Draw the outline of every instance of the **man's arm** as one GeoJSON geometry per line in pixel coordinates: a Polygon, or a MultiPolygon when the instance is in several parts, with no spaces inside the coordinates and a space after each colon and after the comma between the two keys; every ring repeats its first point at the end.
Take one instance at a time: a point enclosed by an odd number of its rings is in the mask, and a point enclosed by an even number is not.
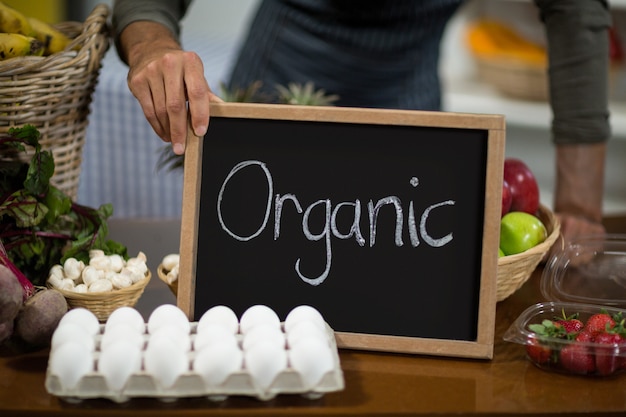
{"type": "Polygon", "coordinates": [[[548,43],[550,98],[551,107],[553,112],[552,135],[556,148],[556,180],[554,198],[554,208],[561,221],[563,238],[567,241],[586,234],[605,233],[602,225],[606,144],[610,136],[608,101],[609,43],[608,31],[611,24],[610,12],[606,0],[534,0],[540,9],[541,18],[545,25],[548,43]]]}
{"type": "Polygon", "coordinates": [[[221,100],[212,93],[204,76],[204,69],[201,59],[196,53],[183,50],[178,39],[178,19],[184,15],[184,8],[168,7],[160,8],[164,3],[179,4],[189,2],[137,1],[118,1],[114,5],[115,28],[121,32],[115,34],[117,50],[121,57],[129,66],[128,81],[129,88],[140,104],[146,118],[154,130],[164,141],[171,142],[175,153],[183,154],[189,116],[195,134],[201,136],[205,135],[208,125],[210,100],[221,100]],[[131,16],[122,16],[123,10],[130,10],[131,16]]]}

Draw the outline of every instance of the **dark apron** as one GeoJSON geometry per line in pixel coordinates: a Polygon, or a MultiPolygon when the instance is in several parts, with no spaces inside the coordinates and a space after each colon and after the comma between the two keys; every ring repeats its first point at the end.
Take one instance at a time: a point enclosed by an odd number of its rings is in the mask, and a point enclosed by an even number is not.
{"type": "Polygon", "coordinates": [[[337,105],[362,107],[440,110],[441,96],[438,72],[440,41],[446,24],[462,0],[263,0],[253,21],[233,71],[230,87],[246,87],[256,80],[262,81],[264,94],[275,94],[275,84],[304,83],[311,80],[316,87],[325,89],[328,94],[340,95],[337,105]]]}

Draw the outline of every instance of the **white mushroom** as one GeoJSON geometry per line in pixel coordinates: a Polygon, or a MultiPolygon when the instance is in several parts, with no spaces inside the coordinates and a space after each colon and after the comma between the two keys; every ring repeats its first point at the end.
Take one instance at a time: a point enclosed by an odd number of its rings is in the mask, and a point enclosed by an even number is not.
{"type": "Polygon", "coordinates": [[[70,278],[64,278],[62,281],[60,286],[59,289],[67,291],[73,291],[73,290],[75,286],[74,280],[73,280],[70,278]]]}
{"type": "Polygon", "coordinates": [[[111,282],[113,286],[113,288],[118,289],[126,288],[132,285],[134,283],[129,275],[122,274],[120,273],[118,274],[114,274],[116,275],[111,278],[111,282]]]}
{"type": "Polygon", "coordinates": [[[101,279],[92,283],[88,288],[88,292],[109,292],[113,290],[113,287],[112,282],[106,279],[101,279]]]}
{"type": "Polygon", "coordinates": [[[76,293],[87,293],[88,291],[88,287],[86,284],[82,283],[83,284],[79,284],[74,287],[73,290],[76,293]]]}
{"type": "Polygon", "coordinates": [[[82,274],[82,279],[83,283],[89,286],[94,282],[100,279],[104,279],[104,272],[95,268],[94,266],[88,265],[83,269],[82,274]]]}
{"type": "Polygon", "coordinates": [[[115,254],[108,256],[110,263],[110,269],[115,272],[119,273],[122,269],[123,268],[125,263],[125,262],[121,255],[115,254]]]}
{"type": "Polygon", "coordinates": [[[75,280],[79,279],[82,271],[85,265],[84,265],[83,261],[79,261],[75,258],[68,258],[63,265],[64,276],[70,279],[75,280]]]}
{"type": "Polygon", "coordinates": [[[54,276],[60,279],[61,279],[65,278],[63,268],[63,266],[59,264],[54,264],[51,268],[49,272],[50,277],[54,276]]]}
{"type": "Polygon", "coordinates": [[[51,274],[48,278],[48,282],[52,287],[56,289],[60,289],[62,287],[64,278],[62,276],[60,277],[57,275],[53,275],[51,274]]]}
{"type": "Polygon", "coordinates": [[[132,259],[136,259],[145,263],[147,262],[147,257],[144,253],[140,251],[136,257],[132,259]]]}
{"type": "Polygon", "coordinates": [[[105,256],[105,254],[103,250],[97,249],[93,249],[89,251],[89,259],[100,256],[105,256]]]}
{"type": "Polygon", "coordinates": [[[179,271],[179,266],[177,263],[166,275],[167,280],[168,284],[172,284],[174,282],[178,279],[179,271]]]}
{"type": "Polygon", "coordinates": [[[105,270],[107,271],[102,271],[103,273],[103,279],[110,281],[112,281],[118,273],[115,272],[111,270],[105,270]]]}
{"type": "Polygon", "coordinates": [[[129,265],[127,264],[122,270],[119,275],[124,275],[128,277],[133,282],[131,283],[135,283],[141,280],[145,277],[145,272],[143,272],[143,268],[140,268],[134,265],[129,265]]]}
{"type": "Polygon", "coordinates": [[[141,275],[145,275],[148,270],[148,268],[146,262],[138,258],[132,258],[127,261],[126,266],[127,267],[133,267],[140,271],[141,275]]]}
{"type": "Polygon", "coordinates": [[[180,255],[178,254],[171,254],[167,255],[163,258],[162,263],[163,268],[167,271],[171,271],[174,267],[178,265],[180,260],[180,255]]]}
{"type": "Polygon", "coordinates": [[[111,262],[108,256],[102,255],[103,256],[98,256],[90,258],[89,263],[89,265],[95,267],[95,268],[100,270],[107,271],[111,269],[111,262]]]}

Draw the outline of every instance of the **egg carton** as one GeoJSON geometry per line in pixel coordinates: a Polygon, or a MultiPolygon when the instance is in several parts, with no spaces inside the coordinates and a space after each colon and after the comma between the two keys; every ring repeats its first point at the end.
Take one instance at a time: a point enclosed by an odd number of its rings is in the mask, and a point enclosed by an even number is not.
{"type": "MultiPolygon", "coordinates": [[[[223,383],[217,386],[208,386],[200,374],[192,370],[192,364],[196,353],[193,349],[188,351],[187,356],[189,370],[179,376],[171,386],[163,387],[158,378],[145,370],[143,356],[145,349],[142,353],[142,366],[139,372],[131,374],[123,388],[119,390],[110,389],[104,375],[99,371],[100,343],[104,329],[104,324],[95,338],[94,362],[90,372],[82,376],[73,389],[64,387],[60,378],[52,373],[49,365],[46,374],[45,387],[48,392],[68,402],[75,403],[87,399],[104,398],[119,403],[126,402],[133,398],[156,398],[165,402],[175,401],[179,398],[204,397],[213,401],[222,401],[231,396],[251,396],[263,401],[270,400],[280,394],[298,394],[307,399],[318,399],[326,393],[344,390],[344,380],[333,329],[326,323],[326,330],[335,367],[323,375],[317,384],[309,387],[305,384],[301,375],[288,361],[287,366],[279,373],[268,387],[260,386],[243,363],[242,369],[230,374],[223,383]]],[[[198,322],[191,322],[191,336],[193,342],[198,322]]],[[[241,349],[242,339],[241,335],[236,335],[241,349]]],[[[50,360],[55,353],[53,348],[50,353],[50,360]]],[[[285,351],[289,352],[289,347],[285,346],[285,351]]]]}

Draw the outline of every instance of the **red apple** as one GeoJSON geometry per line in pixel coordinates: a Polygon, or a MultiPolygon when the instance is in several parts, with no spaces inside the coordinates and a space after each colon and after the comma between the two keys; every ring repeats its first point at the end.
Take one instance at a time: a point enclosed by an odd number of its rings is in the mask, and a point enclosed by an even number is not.
{"type": "Polygon", "coordinates": [[[539,206],[539,188],[535,176],[526,164],[521,160],[513,158],[507,158],[504,163],[504,180],[508,183],[512,197],[512,203],[509,211],[520,211],[535,215],[539,206]]]}
{"type": "Polygon", "coordinates": [[[506,180],[503,180],[502,193],[502,206],[501,217],[508,213],[510,211],[512,203],[512,196],[509,184],[506,180]]]}

